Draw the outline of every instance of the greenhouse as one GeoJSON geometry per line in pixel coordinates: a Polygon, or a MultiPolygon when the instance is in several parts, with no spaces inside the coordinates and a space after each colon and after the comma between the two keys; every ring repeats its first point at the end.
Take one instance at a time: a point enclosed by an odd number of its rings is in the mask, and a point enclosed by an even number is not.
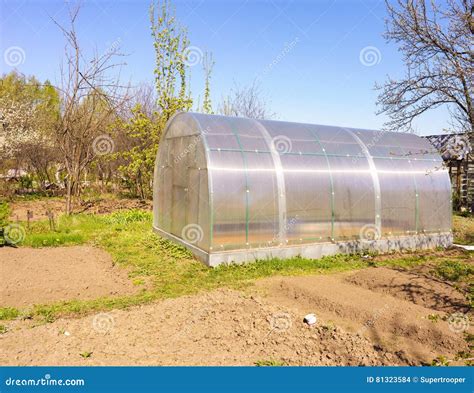
{"type": "Polygon", "coordinates": [[[296,256],[315,258],[331,254],[425,248],[448,246],[452,243],[451,224],[451,192],[449,176],[441,158],[428,141],[413,134],[363,130],[349,128],[178,112],[169,122],[162,138],[156,161],[154,179],[154,230],[162,236],[184,245],[206,264],[214,266],[224,263],[237,263],[269,258],[288,258],[296,256]]]}

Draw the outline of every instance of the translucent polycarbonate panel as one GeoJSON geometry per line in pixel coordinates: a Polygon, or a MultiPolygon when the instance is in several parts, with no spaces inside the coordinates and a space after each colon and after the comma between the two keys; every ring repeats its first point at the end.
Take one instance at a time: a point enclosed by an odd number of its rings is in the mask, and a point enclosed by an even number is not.
{"type": "Polygon", "coordinates": [[[345,239],[359,238],[361,229],[365,224],[375,224],[375,194],[373,181],[368,162],[365,158],[341,157],[328,156],[332,179],[333,189],[334,229],[333,236],[334,240],[345,239]]]}
{"type": "Polygon", "coordinates": [[[199,123],[195,121],[194,116],[187,114],[183,113],[179,113],[173,117],[171,121],[168,123],[168,127],[163,137],[166,139],[177,138],[194,135],[200,135],[201,131],[199,125],[199,123]]]}
{"type": "Polygon", "coordinates": [[[272,157],[270,153],[245,153],[245,157],[247,169],[248,189],[247,197],[248,209],[248,243],[257,246],[267,246],[278,239],[279,231],[278,190],[277,181],[272,157]]]}
{"type": "Polygon", "coordinates": [[[246,247],[248,240],[248,211],[247,206],[248,192],[248,181],[242,153],[240,152],[218,151],[211,151],[209,154],[209,162],[208,166],[209,176],[212,183],[212,206],[210,206],[212,219],[211,227],[212,233],[212,246],[214,250],[222,250],[246,247]]]}
{"type": "Polygon", "coordinates": [[[327,126],[313,126],[316,134],[324,150],[328,156],[334,155],[335,156],[359,156],[363,158],[364,154],[361,146],[347,130],[343,128],[327,126]]]}
{"type": "MultiPolygon", "coordinates": [[[[179,237],[186,236],[194,245],[203,246],[204,233],[208,232],[208,228],[203,229],[199,221],[199,201],[201,182],[200,177],[202,157],[204,153],[200,138],[193,135],[168,139],[168,142],[172,150],[170,157],[170,161],[172,170],[171,207],[172,212],[171,219],[171,233],[179,237]],[[195,231],[189,231],[190,226],[196,229],[195,231]]],[[[201,213],[205,216],[207,211],[201,213]]]]}
{"type": "Polygon", "coordinates": [[[171,169],[169,165],[169,144],[165,139],[161,145],[155,165],[153,189],[154,198],[153,209],[154,216],[153,218],[154,226],[162,228],[169,231],[171,222],[170,215],[171,210],[169,205],[166,205],[166,199],[161,196],[164,192],[164,190],[171,190],[171,175],[170,173],[171,169]]]}
{"type": "Polygon", "coordinates": [[[225,135],[219,134],[218,135],[214,134],[208,134],[204,137],[206,138],[207,146],[212,150],[240,150],[240,145],[239,147],[238,139],[232,134],[225,135]]]}
{"type": "Polygon", "coordinates": [[[427,139],[419,137],[413,134],[405,133],[391,133],[392,138],[396,139],[397,145],[401,147],[405,152],[405,156],[411,159],[416,160],[421,159],[423,160],[436,159],[436,160],[440,158],[439,153],[429,142],[427,139]]]}
{"type": "Polygon", "coordinates": [[[449,212],[451,211],[451,204],[447,196],[450,191],[450,184],[447,175],[447,170],[443,168],[441,169],[434,169],[431,163],[426,161],[412,162],[416,171],[415,175],[418,193],[418,211],[419,219],[418,230],[421,232],[437,232],[449,230],[451,227],[451,221],[449,212]]]}
{"type": "Polygon", "coordinates": [[[377,168],[381,192],[381,222],[382,226],[381,231],[381,236],[402,235],[416,231],[416,189],[413,176],[411,164],[406,160],[396,160],[388,158],[373,158],[377,168]]]}
{"type": "Polygon", "coordinates": [[[271,138],[273,145],[280,155],[292,155],[297,154],[306,155],[304,154],[324,155],[322,148],[315,137],[313,131],[314,126],[303,124],[292,123],[272,121],[261,121],[262,124],[271,138]]]}
{"type": "Polygon", "coordinates": [[[331,185],[327,161],[324,156],[312,155],[302,155],[286,154],[281,157],[285,181],[286,205],[286,235],[289,243],[306,243],[322,241],[327,241],[331,239],[332,212],[331,201],[331,185]]]}
{"type": "Polygon", "coordinates": [[[172,209],[171,200],[172,178],[172,171],[170,167],[164,167],[159,170],[159,179],[157,183],[160,192],[159,197],[157,197],[154,203],[155,215],[154,220],[155,226],[159,227],[169,232],[171,231],[171,217],[172,209]]]}
{"type": "Polygon", "coordinates": [[[198,199],[199,197],[198,206],[199,212],[198,210],[197,220],[198,224],[202,230],[202,239],[199,243],[198,246],[203,249],[208,251],[211,244],[211,235],[210,212],[208,174],[208,170],[201,168],[199,172],[199,190],[198,199]]]}
{"type": "Polygon", "coordinates": [[[395,159],[400,159],[404,158],[416,160],[437,160],[440,158],[438,152],[431,145],[428,141],[415,135],[407,133],[398,133],[382,131],[363,131],[357,130],[356,133],[368,148],[373,156],[389,156],[395,159]]]}
{"type": "Polygon", "coordinates": [[[269,147],[262,133],[262,127],[257,121],[250,119],[229,118],[227,122],[238,139],[240,147],[244,151],[252,152],[265,151],[269,151],[269,147]]]}
{"type": "Polygon", "coordinates": [[[203,146],[203,141],[198,124],[188,115],[179,114],[170,123],[160,144],[155,167],[154,198],[154,226],[181,238],[186,237],[185,240],[202,249],[209,249],[209,200],[206,151],[203,146]],[[191,227],[191,231],[187,230],[191,227]]]}

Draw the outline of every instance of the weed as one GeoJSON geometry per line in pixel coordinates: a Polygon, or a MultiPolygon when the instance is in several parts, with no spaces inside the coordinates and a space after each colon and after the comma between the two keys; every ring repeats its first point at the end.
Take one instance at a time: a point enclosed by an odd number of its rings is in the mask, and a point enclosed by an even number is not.
{"type": "Polygon", "coordinates": [[[131,209],[129,210],[118,211],[109,215],[106,219],[107,222],[111,224],[125,224],[135,222],[151,221],[152,213],[147,211],[136,209],[131,209]]]}
{"type": "Polygon", "coordinates": [[[7,328],[5,325],[0,324],[0,334],[2,334],[6,333],[8,329],[7,328]]]}
{"type": "Polygon", "coordinates": [[[440,319],[440,315],[438,314],[430,314],[429,313],[428,318],[430,321],[435,323],[439,321],[440,319]]]}
{"type": "Polygon", "coordinates": [[[283,361],[275,360],[259,360],[254,363],[254,364],[259,367],[270,366],[285,366],[288,364],[283,361]]]}
{"type": "Polygon", "coordinates": [[[449,362],[450,362],[445,356],[441,355],[432,360],[431,365],[432,366],[449,366],[449,362]]]}
{"type": "Polygon", "coordinates": [[[89,351],[85,351],[81,353],[80,352],[80,356],[83,358],[90,358],[92,356],[93,352],[89,351]]]}
{"type": "Polygon", "coordinates": [[[10,307],[1,307],[0,310],[0,320],[9,320],[14,319],[18,317],[20,313],[18,309],[10,307]]]}
{"type": "Polygon", "coordinates": [[[474,275],[474,266],[467,263],[463,263],[458,261],[451,260],[443,261],[436,266],[434,273],[438,276],[449,281],[455,281],[464,280],[470,276],[474,275]]]}
{"type": "Polygon", "coordinates": [[[10,211],[8,203],[5,201],[0,201],[0,228],[8,225],[8,221],[10,213],[10,211]]]}

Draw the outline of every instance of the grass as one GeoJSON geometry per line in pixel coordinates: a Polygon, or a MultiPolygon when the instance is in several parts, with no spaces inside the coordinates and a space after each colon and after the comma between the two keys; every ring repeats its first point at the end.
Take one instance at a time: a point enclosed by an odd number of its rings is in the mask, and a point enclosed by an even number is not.
{"type": "Polygon", "coordinates": [[[269,359],[271,360],[259,360],[254,363],[255,365],[259,367],[270,366],[284,366],[288,365],[283,361],[273,360],[269,359]]]}
{"type": "Polygon", "coordinates": [[[435,274],[440,277],[446,280],[451,281],[470,281],[474,276],[474,265],[454,260],[445,260],[438,264],[435,269],[435,274]]]}
{"type": "Polygon", "coordinates": [[[9,206],[7,202],[5,201],[0,201],[0,228],[5,226],[8,224],[8,220],[10,212],[9,206]]]}
{"type": "Polygon", "coordinates": [[[453,215],[453,228],[454,242],[459,244],[468,245],[474,245],[474,216],[472,215],[466,217],[458,215],[453,215]]]}
{"type": "MultiPolygon", "coordinates": [[[[60,315],[78,314],[129,307],[150,302],[159,299],[177,297],[222,287],[240,289],[251,285],[255,279],[277,275],[325,274],[363,268],[370,266],[392,266],[409,267],[434,260],[441,260],[439,256],[428,254],[408,254],[386,259],[376,257],[369,259],[356,255],[337,255],[316,260],[297,257],[286,260],[274,259],[258,261],[251,264],[222,266],[212,269],[208,268],[194,258],[188,250],[156,235],[151,230],[152,213],[140,210],[125,210],[106,215],[97,215],[81,214],[70,216],[61,216],[58,221],[56,231],[52,231],[46,221],[33,222],[21,246],[39,247],[90,244],[103,248],[110,253],[115,263],[128,268],[131,280],[139,287],[141,282],[150,284],[136,294],[118,297],[107,297],[90,300],[74,300],[45,305],[36,305],[27,311],[6,308],[0,309],[0,319],[12,319],[22,315],[36,317],[45,322],[51,322],[60,315]]],[[[442,266],[439,274],[456,274],[450,271],[454,267],[442,266]]]]}
{"type": "Polygon", "coordinates": [[[10,307],[0,307],[0,320],[9,320],[17,318],[20,314],[20,312],[18,309],[10,307]]]}

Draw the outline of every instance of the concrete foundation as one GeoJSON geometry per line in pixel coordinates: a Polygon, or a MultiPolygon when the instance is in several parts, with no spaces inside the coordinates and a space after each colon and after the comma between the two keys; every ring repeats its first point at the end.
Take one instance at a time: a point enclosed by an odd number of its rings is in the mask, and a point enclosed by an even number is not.
{"type": "Polygon", "coordinates": [[[452,233],[448,232],[440,233],[411,235],[407,236],[397,236],[370,241],[364,240],[306,244],[276,247],[246,249],[209,253],[173,235],[154,227],[154,231],[163,237],[171,240],[184,246],[190,250],[196,257],[207,265],[213,267],[223,264],[238,264],[273,258],[285,259],[299,256],[310,259],[317,259],[327,255],[365,253],[371,252],[386,253],[393,251],[432,249],[438,247],[446,248],[452,245],[453,241],[452,233]]]}

